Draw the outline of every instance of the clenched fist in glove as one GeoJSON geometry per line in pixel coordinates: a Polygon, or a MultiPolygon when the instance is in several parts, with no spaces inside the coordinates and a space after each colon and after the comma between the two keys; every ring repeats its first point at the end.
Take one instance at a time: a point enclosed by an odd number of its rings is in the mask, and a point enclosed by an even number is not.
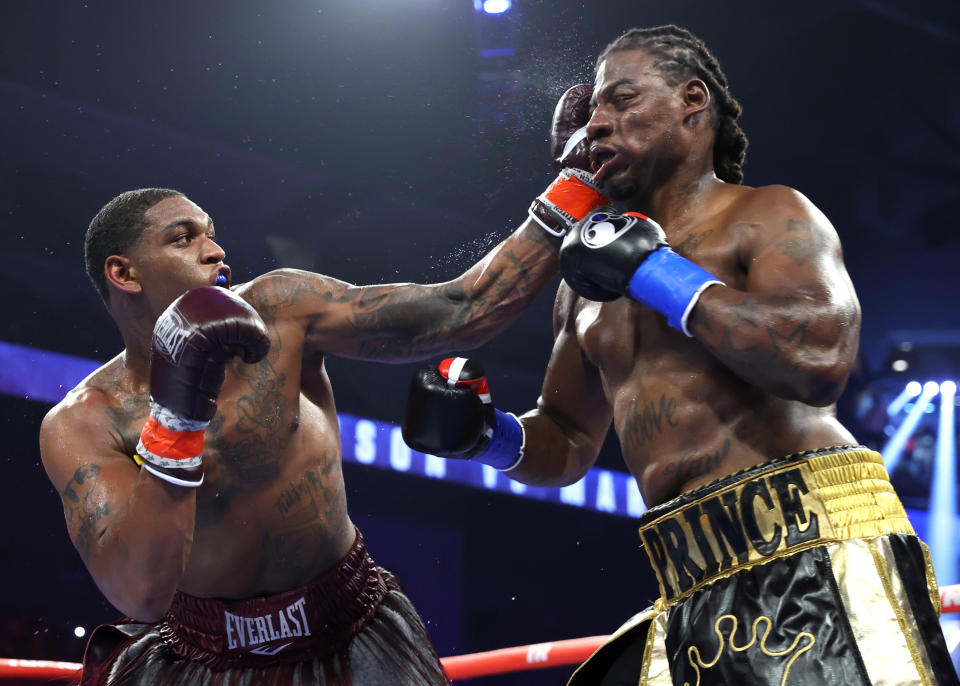
{"type": "Polygon", "coordinates": [[[524,438],[522,425],[514,415],[501,412],[493,407],[483,370],[478,363],[464,358],[447,358],[437,366],[431,365],[419,369],[412,379],[402,426],[402,434],[405,441],[411,448],[426,453],[448,458],[477,460],[501,470],[508,470],[517,465],[522,457],[524,438]]]}

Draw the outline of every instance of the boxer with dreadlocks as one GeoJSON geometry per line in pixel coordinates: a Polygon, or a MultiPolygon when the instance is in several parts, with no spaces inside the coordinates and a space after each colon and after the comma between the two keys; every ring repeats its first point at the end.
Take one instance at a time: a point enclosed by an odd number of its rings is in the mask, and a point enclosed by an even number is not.
{"type": "Polygon", "coordinates": [[[562,283],[555,304],[555,343],[537,408],[517,418],[493,409],[488,392],[465,402],[482,373],[476,362],[459,360],[417,372],[404,423],[409,443],[424,452],[483,461],[528,484],[560,486],[577,482],[594,463],[611,422],[618,435],[626,463],[650,509],[641,520],[640,534],[660,587],[653,607],[635,616],[573,676],[572,684],[720,685],[725,684],[957,684],[937,620],[939,598],[925,546],[917,539],[876,452],[863,448],[836,418],[833,406],[844,387],[859,346],[860,307],[843,263],[838,235],[825,216],[802,194],[783,186],[748,187],[741,184],[747,139],[736,122],[741,111],[716,60],[698,38],[676,26],[629,30],[607,47],[597,60],[594,86],[575,86],[582,97],[582,143],[565,148],[566,156],[588,155],[595,182],[615,204],[592,212],[566,235],[561,252],[562,283]]]}

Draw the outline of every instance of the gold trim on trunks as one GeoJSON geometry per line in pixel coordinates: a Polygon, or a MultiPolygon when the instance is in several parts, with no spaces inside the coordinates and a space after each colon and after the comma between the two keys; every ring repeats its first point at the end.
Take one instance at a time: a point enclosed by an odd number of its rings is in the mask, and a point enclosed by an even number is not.
{"type": "Polygon", "coordinates": [[[658,579],[662,598],[668,607],[713,582],[741,570],[832,541],[914,532],[891,485],[879,453],[864,449],[852,450],[787,460],[745,475],[742,480],[715,490],[705,486],[705,494],[693,502],[675,508],[639,528],[641,539],[658,579]]]}
{"type": "Polygon", "coordinates": [[[738,629],[738,618],[728,613],[717,618],[714,625],[714,632],[719,640],[716,655],[708,662],[704,662],[698,647],[690,645],[687,649],[688,661],[696,675],[696,681],[693,686],[701,686],[701,669],[707,671],[716,666],[728,645],[733,654],[746,651],[759,642],[759,650],[768,657],[775,658],[790,656],[786,662],[779,686],[785,685],[793,663],[804,653],[810,650],[816,642],[815,635],[805,631],[796,635],[790,646],[785,649],[777,651],[770,648],[767,643],[772,627],[772,621],[767,615],[761,615],[754,620],[752,626],[752,636],[748,642],[738,647],[735,640],[738,629]],[[724,620],[729,620],[730,626],[729,635],[725,634],[720,627],[724,620]],[[758,637],[758,625],[762,622],[766,624],[761,637],[758,637]],[[803,645],[799,645],[803,639],[807,639],[803,645]]]}

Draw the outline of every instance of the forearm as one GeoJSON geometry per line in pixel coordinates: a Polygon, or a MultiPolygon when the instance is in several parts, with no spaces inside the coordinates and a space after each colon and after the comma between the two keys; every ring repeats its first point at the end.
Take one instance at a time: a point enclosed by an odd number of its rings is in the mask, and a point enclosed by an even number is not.
{"type": "Polygon", "coordinates": [[[556,487],[569,485],[581,479],[597,457],[598,449],[586,435],[562,424],[541,409],[537,409],[524,414],[520,419],[525,435],[524,456],[518,465],[506,473],[511,479],[534,486],[556,487]]]}
{"type": "Polygon", "coordinates": [[[319,344],[326,350],[349,356],[386,361],[410,361],[456,350],[472,349],[488,341],[514,321],[544,286],[555,276],[558,266],[559,239],[549,236],[529,218],[511,235],[479,262],[453,281],[433,285],[399,284],[359,288],[349,315],[352,330],[345,346],[342,337],[319,344]]]}
{"type": "Polygon", "coordinates": [[[783,296],[749,293],[722,286],[712,286],[704,292],[690,315],[689,328],[698,341],[732,371],[745,381],[779,397],[818,406],[829,405],[836,401],[843,389],[856,355],[859,332],[859,309],[856,304],[798,295],[783,296]]]}
{"type": "Polygon", "coordinates": [[[455,281],[462,289],[464,300],[460,303],[462,325],[452,330],[455,346],[475,347],[489,340],[513,322],[557,273],[560,239],[547,234],[529,218],[509,237],[499,245],[481,261],[469,269],[455,281]]]}
{"type": "Polygon", "coordinates": [[[166,611],[183,574],[192,546],[196,507],[196,489],[179,486],[162,481],[141,468],[137,483],[125,505],[124,509],[94,541],[87,562],[95,581],[111,603],[127,616],[146,621],[157,621],[166,611]]]}

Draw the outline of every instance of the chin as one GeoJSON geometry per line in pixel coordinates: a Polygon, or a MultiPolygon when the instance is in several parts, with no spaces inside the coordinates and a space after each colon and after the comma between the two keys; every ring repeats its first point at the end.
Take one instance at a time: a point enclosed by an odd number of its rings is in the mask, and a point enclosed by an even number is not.
{"type": "Polygon", "coordinates": [[[637,184],[633,179],[627,178],[611,178],[603,185],[602,190],[606,196],[615,202],[624,202],[634,197],[637,191],[637,184]]]}

